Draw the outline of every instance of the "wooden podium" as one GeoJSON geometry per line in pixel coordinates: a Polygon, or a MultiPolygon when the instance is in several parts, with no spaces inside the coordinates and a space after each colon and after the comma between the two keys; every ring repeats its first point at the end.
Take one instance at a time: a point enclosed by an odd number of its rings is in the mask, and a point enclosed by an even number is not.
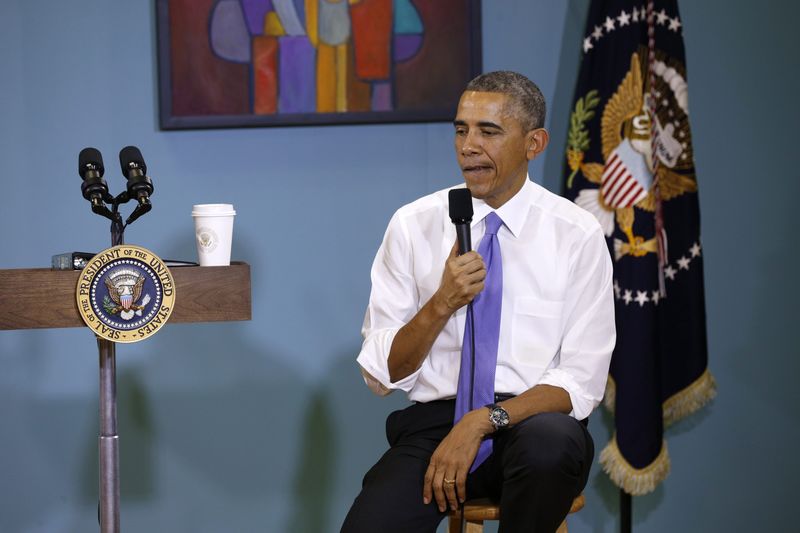
{"type": "MultiPolygon", "coordinates": [[[[78,310],[76,293],[80,270],[56,270],[40,269],[0,269],[0,330],[87,327],[87,336],[94,333],[84,324],[78,310]]],[[[176,288],[175,306],[168,323],[182,323],[251,320],[251,289],[249,264],[234,261],[230,266],[216,267],[182,266],[170,268],[176,288]]],[[[116,424],[116,392],[115,343],[98,337],[100,369],[100,425],[99,448],[100,470],[99,520],[101,533],[117,533],[120,529],[119,502],[119,475],[118,438],[116,424]]]]}
{"type": "MultiPolygon", "coordinates": [[[[80,270],[25,269],[0,270],[0,330],[86,327],[78,312],[75,294],[80,270]]],[[[176,305],[168,323],[180,323],[251,320],[251,310],[250,267],[247,263],[234,262],[228,267],[200,267],[192,266],[170,267],[176,284],[176,305]]]]}

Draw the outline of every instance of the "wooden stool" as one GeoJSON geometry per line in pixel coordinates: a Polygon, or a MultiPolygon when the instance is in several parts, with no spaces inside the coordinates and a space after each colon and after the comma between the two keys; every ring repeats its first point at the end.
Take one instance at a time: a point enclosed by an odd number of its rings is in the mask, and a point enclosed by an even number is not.
{"type": "MultiPolygon", "coordinates": [[[[468,533],[482,533],[484,520],[499,520],[500,514],[500,510],[499,505],[492,503],[489,499],[483,498],[466,501],[464,505],[464,513],[466,521],[466,527],[465,531],[468,533]]],[[[460,526],[460,511],[456,510],[449,513],[449,533],[461,533],[460,526]]],[[[573,500],[569,514],[577,512],[585,506],[585,495],[581,494],[573,500]]],[[[565,519],[559,527],[556,533],[567,533],[567,523],[565,519]]]]}

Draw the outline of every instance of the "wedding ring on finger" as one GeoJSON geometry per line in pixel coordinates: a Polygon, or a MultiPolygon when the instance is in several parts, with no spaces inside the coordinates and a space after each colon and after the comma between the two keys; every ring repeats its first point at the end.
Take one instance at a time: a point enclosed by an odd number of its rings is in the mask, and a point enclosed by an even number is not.
{"type": "Polygon", "coordinates": [[[453,484],[455,483],[455,479],[450,479],[444,478],[443,481],[444,484],[449,484],[447,485],[453,484]]]}

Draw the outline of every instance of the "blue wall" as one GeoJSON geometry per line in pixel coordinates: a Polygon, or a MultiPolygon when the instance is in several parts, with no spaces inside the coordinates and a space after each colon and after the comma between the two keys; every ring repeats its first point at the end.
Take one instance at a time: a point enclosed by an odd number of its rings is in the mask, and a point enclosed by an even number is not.
{"type": "MultiPolygon", "coordinates": [[[[108,228],[80,198],[76,162],[79,149],[92,145],[104,151],[113,191],[123,187],[113,161],[122,145],[141,146],[156,186],[153,212],[129,228],[127,238],[168,258],[194,259],[191,204],[230,201],[237,209],[233,255],[252,264],[253,320],[247,323],[173,325],[146,342],[118,349],[123,528],[128,531],[218,532],[223,531],[336,532],[365,471],[384,449],[384,415],[406,402],[400,395],[378,400],[363,385],[353,360],[360,344],[359,329],[368,294],[370,264],[390,215],[400,204],[458,181],[449,124],[351,126],[160,132],[157,128],[155,25],[153,2],[20,0],[0,2],[0,160],[3,164],[0,268],[47,267],[51,254],[68,250],[98,250],[108,245],[108,228]]],[[[799,254],[793,228],[800,189],[793,141],[798,115],[796,97],[800,92],[792,24],[800,17],[798,3],[759,4],[716,0],[682,4],[689,73],[691,111],[702,208],[711,367],[721,392],[712,406],[669,431],[672,473],[654,494],[635,499],[635,529],[642,532],[771,530],[795,524],[791,495],[800,463],[792,445],[799,440],[800,400],[793,383],[800,368],[795,306],[800,296],[794,273],[799,254]]],[[[97,357],[94,340],[85,329],[0,332],[0,532],[83,532],[96,530],[97,357]]],[[[536,180],[557,191],[587,2],[483,1],[484,69],[515,68],[539,82],[550,104],[551,150],[530,167],[536,180]]],[[[570,520],[570,531],[616,532],[617,492],[596,465],[587,490],[587,508],[570,520]]],[[[593,416],[591,429],[600,448],[609,436],[609,416],[593,416]]],[[[0,305],[13,305],[13,294],[1,294],[0,305]]]]}

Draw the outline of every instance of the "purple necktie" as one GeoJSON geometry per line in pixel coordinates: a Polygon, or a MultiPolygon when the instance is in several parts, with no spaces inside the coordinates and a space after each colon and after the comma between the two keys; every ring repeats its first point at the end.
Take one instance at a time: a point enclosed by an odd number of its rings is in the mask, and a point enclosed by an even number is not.
{"type": "MultiPolygon", "coordinates": [[[[455,422],[459,421],[467,412],[494,402],[494,386],[501,315],[502,289],[502,261],[499,243],[496,234],[503,222],[496,213],[492,212],[485,217],[485,233],[477,250],[487,267],[484,289],[473,299],[472,308],[468,308],[466,320],[456,401],[455,422]],[[471,316],[474,312],[475,360],[474,364],[475,374],[472,401],[470,405],[471,357],[471,316]]],[[[470,471],[474,471],[492,453],[492,439],[486,439],[481,444],[470,471]]]]}

